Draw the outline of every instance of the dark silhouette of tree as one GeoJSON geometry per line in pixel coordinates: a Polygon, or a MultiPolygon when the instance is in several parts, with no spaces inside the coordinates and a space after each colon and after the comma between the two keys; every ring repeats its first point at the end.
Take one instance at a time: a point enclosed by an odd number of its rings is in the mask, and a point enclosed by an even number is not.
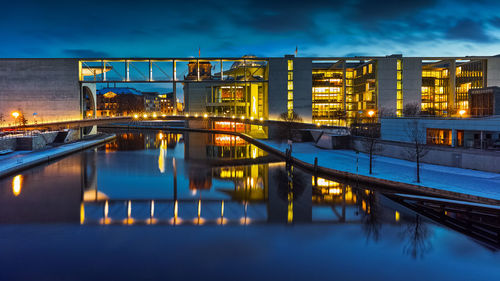
{"type": "Polygon", "coordinates": [[[362,152],[367,152],[369,155],[369,174],[372,174],[373,168],[373,161],[374,155],[378,152],[382,151],[382,147],[378,144],[378,135],[379,137],[378,127],[374,126],[369,126],[364,134],[366,135],[361,138],[361,143],[364,151],[362,152]]]}
{"type": "Polygon", "coordinates": [[[294,133],[299,127],[300,129],[300,122],[302,122],[302,117],[294,111],[290,112],[284,112],[280,114],[280,121],[281,121],[278,125],[278,133],[279,133],[278,137],[289,139],[293,139],[294,133]]]}
{"type": "Polygon", "coordinates": [[[421,160],[429,151],[427,146],[425,143],[426,132],[424,128],[420,125],[418,120],[414,119],[408,123],[407,130],[407,135],[411,144],[410,148],[407,149],[409,159],[416,162],[416,181],[420,184],[420,164],[421,160]]]}
{"type": "Polygon", "coordinates": [[[378,197],[376,192],[371,191],[367,196],[364,190],[360,190],[360,193],[358,194],[358,198],[363,198],[357,202],[362,205],[365,201],[365,209],[363,213],[363,229],[366,235],[367,240],[371,239],[376,242],[377,242],[380,236],[380,232],[382,224],[381,221],[381,211],[380,207],[378,203],[378,197]]]}
{"type": "Polygon", "coordinates": [[[421,114],[420,106],[419,103],[415,102],[411,103],[409,103],[404,105],[403,111],[403,115],[406,117],[410,117],[417,116],[421,114]]]}
{"type": "Polygon", "coordinates": [[[428,227],[426,223],[423,222],[420,216],[417,213],[415,216],[415,220],[407,225],[403,233],[404,237],[407,239],[406,244],[403,251],[414,259],[421,258],[433,248],[429,240],[429,239],[432,234],[428,227]]]}

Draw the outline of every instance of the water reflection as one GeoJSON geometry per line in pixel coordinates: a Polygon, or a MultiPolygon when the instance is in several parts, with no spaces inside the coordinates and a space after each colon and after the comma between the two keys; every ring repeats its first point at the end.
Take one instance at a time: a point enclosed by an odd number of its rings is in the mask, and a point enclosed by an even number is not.
{"type": "Polygon", "coordinates": [[[22,175],[16,175],[12,180],[12,191],[14,195],[15,196],[17,197],[21,193],[23,177],[22,175]]]}
{"type": "Polygon", "coordinates": [[[398,231],[404,253],[414,258],[423,258],[432,248],[433,233],[430,229],[430,219],[461,232],[493,249],[499,249],[500,228],[498,222],[498,213],[469,206],[463,209],[459,203],[452,206],[443,202],[431,205],[428,200],[382,194],[376,190],[355,188],[347,183],[312,175],[279,161],[263,151],[239,138],[219,134],[158,132],[154,131],[128,132],[119,132],[117,140],[101,147],[70,156],[49,165],[33,168],[21,174],[0,181],[0,223],[49,222],[71,222],[83,224],[114,224],[127,225],[150,224],[193,225],[248,225],[268,223],[294,224],[315,223],[358,225],[365,238],[374,243],[384,239],[384,229],[395,227],[398,231]]]}

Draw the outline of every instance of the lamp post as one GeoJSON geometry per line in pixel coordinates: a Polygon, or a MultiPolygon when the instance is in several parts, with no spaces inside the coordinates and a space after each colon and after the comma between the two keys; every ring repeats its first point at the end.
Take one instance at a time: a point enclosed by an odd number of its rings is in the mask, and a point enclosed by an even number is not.
{"type": "Polygon", "coordinates": [[[20,113],[16,111],[15,111],[11,114],[14,118],[14,125],[15,125],[17,124],[17,120],[20,115],[20,113]]]}
{"type": "Polygon", "coordinates": [[[462,109],[460,111],[459,109],[459,114],[462,119],[466,113],[466,110],[462,109]]]}

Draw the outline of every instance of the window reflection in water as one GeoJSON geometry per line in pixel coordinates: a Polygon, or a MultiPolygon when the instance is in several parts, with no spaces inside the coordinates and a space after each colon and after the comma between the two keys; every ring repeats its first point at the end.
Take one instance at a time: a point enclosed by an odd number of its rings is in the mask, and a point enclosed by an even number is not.
{"type": "MultiPolygon", "coordinates": [[[[358,224],[369,241],[378,241],[382,235],[382,225],[393,224],[403,229],[412,224],[413,236],[429,223],[425,215],[415,220],[415,215],[425,207],[425,212],[429,213],[429,205],[420,204],[411,209],[402,208],[387,197],[374,190],[354,188],[347,183],[310,175],[296,168],[287,171],[284,163],[271,159],[267,153],[240,139],[199,133],[175,133],[153,131],[141,133],[121,132],[117,140],[97,149],[90,150],[0,181],[2,191],[8,191],[8,196],[0,196],[0,222],[25,221],[70,221],[83,224],[166,224],[178,225],[191,224],[199,225],[220,224],[298,223],[309,222],[358,224]],[[126,155],[117,162],[106,162],[120,155],[126,155]],[[25,212],[27,204],[34,210],[29,214],[25,212]],[[178,185],[174,196],[174,177],[178,185]],[[259,164],[251,163],[254,159],[259,160],[259,164]],[[133,164],[133,169],[122,171],[133,164]],[[175,170],[173,164],[173,158],[177,161],[175,170]]],[[[452,220],[456,226],[469,215],[465,212],[460,213],[450,209],[442,210],[443,204],[435,206],[436,218],[452,220]]],[[[418,236],[425,240],[432,239],[432,234],[418,236]]],[[[427,249],[427,241],[421,241],[421,248],[427,249]]],[[[498,237],[486,237],[495,244],[498,237]]],[[[415,249],[407,250],[409,255],[415,256],[415,249]]],[[[471,227],[464,223],[461,232],[471,227]]],[[[479,230],[470,231],[471,235],[478,235],[479,230]]],[[[474,217],[473,222],[486,219],[474,217]]]]}
{"type": "Polygon", "coordinates": [[[16,175],[12,180],[12,192],[15,197],[19,196],[21,192],[23,180],[23,176],[21,175],[16,175]]]}

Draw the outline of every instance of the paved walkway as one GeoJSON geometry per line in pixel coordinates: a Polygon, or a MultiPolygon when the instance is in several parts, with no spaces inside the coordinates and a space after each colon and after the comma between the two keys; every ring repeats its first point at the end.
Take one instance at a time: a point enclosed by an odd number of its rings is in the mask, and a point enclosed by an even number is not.
{"type": "MultiPolygon", "coordinates": [[[[443,166],[428,164],[421,164],[421,182],[416,184],[416,166],[415,162],[380,156],[375,156],[373,162],[373,174],[369,175],[369,155],[360,152],[357,157],[355,151],[349,150],[327,150],[316,147],[313,143],[293,143],[292,156],[307,163],[314,164],[314,158],[317,157],[319,166],[352,173],[356,173],[356,158],[358,157],[358,174],[389,180],[457,192],[500,200],[500,174],[443,166]]],[[[283,152],[286,150],[287,144],[274,142],[269,140],[258,140],[283,152]]]]}
{"type": "Polygon", "coordinates": [[[114,135],[108,135],[94,139],[80,141],[38,151],[17,151],[11,154],[0,157],[0,177],[40,164],[71,153],[91,147],[98,144],[106,142],[116,137],[114,135]]]}

